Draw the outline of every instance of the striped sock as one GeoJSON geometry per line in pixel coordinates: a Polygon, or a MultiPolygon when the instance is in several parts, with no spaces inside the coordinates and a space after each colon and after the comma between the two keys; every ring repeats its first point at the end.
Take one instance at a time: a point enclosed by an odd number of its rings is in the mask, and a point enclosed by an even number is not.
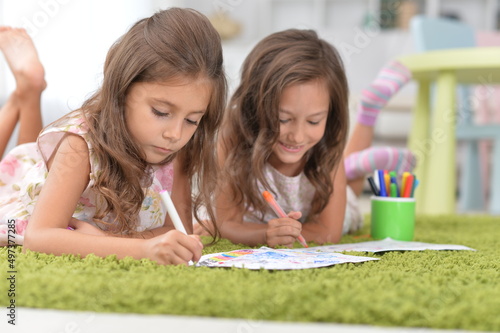
{"type": "Polygon", "coordinates": [[[411,172],[416,165],[416,157],[409,149],[401,149],[390,147],[372,147],[361,151],[353,153],[346,157],[344,162],[346,172],[347,180],[352,180],[360,178],[373,173],[374,170],[383,170],[396,171],[398,175],[399,175],[406,171],[411,172]]]}
{"type": "Polygon", "coordinates": [[[376,78],[370,86],[362,91],[358,111],[358,122],[368,126],[374,126],[380,109],[384,107],[391,97],[396,93],[408,82],[411,77],[411,72],[403,65],[397,61],[393,61],[379,72],[376,78]]]}

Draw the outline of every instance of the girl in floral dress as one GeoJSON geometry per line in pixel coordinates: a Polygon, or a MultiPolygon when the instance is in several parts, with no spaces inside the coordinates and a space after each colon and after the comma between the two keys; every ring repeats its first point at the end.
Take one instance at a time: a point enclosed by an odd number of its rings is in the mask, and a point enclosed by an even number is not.
{"type": "Polygon", "coordinates": [[[0,224],[4,224],[4,244],[13,238],[27,249],[59,255],[65,253],[84,255],[92,253],[101,256],[114,255],[118,257],[149,258],[161,264],[185,264],[200,257],[203,246],[198,236],[184,234],[175,230],[161,203],[159,192],[168,189],[187,230],[192,232],[192,214],[202,203],[213,218],[211,199],[217,173],[214,136],[222,118],[227,87],[223,69],[220,38],[205,16],[191,9],[171,8],[139,21],[111,47],[106,59],[102,87],[78,109],[45,128],[38,137],[37,142],[18,146],[6,155],[1,162],[0,187],[0,224]],[[191,194],[192,182],[198,186],[196,196],[191,194]]]}
{"type": "MultiPolygon", "coordinates": [[[[18,187],[18,182],[23,176],[25,171],[30,168],[37,156],[32,144],[25,144],[36,141],[38,135],[42,128],[41,110],[40,109],[41,95],[46,86],[43,67],[39,60],[36,50],[31,39],[24,29],[0,26],[0,48],[16,81],[16,87],[0,110],[0,157],[4,155],[5,150],[17,124],[19,124],[19,131],[17,143],[19,147],[12,154],[7,154],[0,164],[0,215],[3,219],[0,223],[0,245],[7,245],[7,222],[4,218],[13,207],[13,203],[16,199],[12,194],[18,187]]],[[[15,226],[18,235],[10,241],[22,244],[24,231],[28,219],[17,219],[15,226]]]]}

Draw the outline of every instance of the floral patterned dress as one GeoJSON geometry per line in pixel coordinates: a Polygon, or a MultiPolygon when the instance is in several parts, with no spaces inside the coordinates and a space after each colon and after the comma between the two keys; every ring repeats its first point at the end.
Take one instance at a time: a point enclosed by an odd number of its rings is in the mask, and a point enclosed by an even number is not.
{"type": "MultiPolygon", "coordinates": [[[[68,133],[79,135],[87,142],[90,154],[90,182],[80,198],[73,215],[74,218],[94,224],[93,218],[97,209],[95,193],[92,187],[99,172],[99,164],[87,139],[87,128],[79,112],[75,112],[67,120],[64,125],[59,124],[46,128],[40,135],[36,143],[29,143],[17,146],[8,153],[0,163],[0,247],[8,244],[8,234],[12,234],[15,227],[15,241],[19,244],[23,244],[23,235],[40,193],[48,174],[46,163],[64,136],[68,133]]],[[[159,192],[164,189],[170,192],[172,191],[174,172],[172,162],[170,164],[155,168],[153,181],[150,187],[145,190],[145,196],[139,216],[138,224],[136,229],[138,232],[163,226],[166,214],[165,209],[161,203],[159,192]]],[[[111,223],[111,217],[107,216],[103,220],[111,223]]],[[[106,225],[100,225],[101,228],[106,229],[106,225]]]]}

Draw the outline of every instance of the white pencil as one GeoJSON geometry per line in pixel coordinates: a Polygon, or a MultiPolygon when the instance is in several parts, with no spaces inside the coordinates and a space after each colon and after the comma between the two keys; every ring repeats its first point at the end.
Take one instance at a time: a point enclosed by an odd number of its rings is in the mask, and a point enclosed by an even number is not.
{"type": "MultiPolygon", "coordinates": [[[[162,190],[161,192],[160,190],[160,195],[164,204],[165,204],[167,211],[174,225],[175,229],[187,235],[187,233],[183,223],[182,222],[167,190],[162,190]]],[[[190,260],[188,263],[189,265],[193,265],[193,261],[190,260]]]]}
{"type": "Polygon", "coordinates": [[[168,213],[174,225],[175,229],[187,235],[186,229],[185,228],[179,216],[171,198],[167,190],[162,190],[161,192],[160,190],[160,195],[166,207],[168,213]]]}
{"type": "Polygon", "coordinates": [[[380,190],[380,184],[378,170],[374,170],[373,175],[373,179],[378,190],[379,188],[380,190]]]}

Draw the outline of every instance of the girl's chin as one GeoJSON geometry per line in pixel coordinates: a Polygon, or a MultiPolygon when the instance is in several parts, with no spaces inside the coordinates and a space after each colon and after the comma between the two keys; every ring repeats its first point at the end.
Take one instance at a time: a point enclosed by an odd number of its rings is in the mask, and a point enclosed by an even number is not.
{"type": "Polygon", "coordinates": [[[304,154],[293,154],[280,152],[279,154],[273,154],[273,158],[269,160],[271,161],[270,162],[274,161],[275,162],[270,164],[290,165],[290,166],[303,163],[304,154]]]}

